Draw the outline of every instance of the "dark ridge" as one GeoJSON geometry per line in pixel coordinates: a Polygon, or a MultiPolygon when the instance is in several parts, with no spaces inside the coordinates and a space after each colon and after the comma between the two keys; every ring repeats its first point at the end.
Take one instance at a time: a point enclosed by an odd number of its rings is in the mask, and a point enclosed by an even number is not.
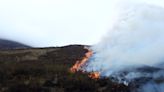
{"type": "Polygon", "coordinates": [[[14,49],[24,49],[22,48],[26,49],[24,48],[30,48],[30,46],[25,45],[14,41],[4,40],[5,39],[0,39],[0,48],[1,50],[14,49]]]}

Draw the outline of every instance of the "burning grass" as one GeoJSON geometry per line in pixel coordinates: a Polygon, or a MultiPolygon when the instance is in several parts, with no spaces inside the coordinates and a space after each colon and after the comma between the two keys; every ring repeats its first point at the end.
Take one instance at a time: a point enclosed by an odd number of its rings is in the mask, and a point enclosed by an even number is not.
{"type": "MultiPolygon", "coordinates": [[[[87,51],[82,59],[83,60],[77,60],[75,64],[70,68],[70,70],[72,73],[76,73],[76,72],[80,71],[84,73],[86,72],[83,70],[82,69],[85,64],[86,66],[86,64],[89,59],[93,54],[92,50],[91,50],[88,48],[84,47],[85,51],[86,49],[87,51]]],[[[92,78],[93,79],[99,79],[100,77],[100,73],[98,72],[92,72],[90,73],[89,73],[88,77],[92,78]]]]}
{"type": "Polygon", "coordinates": [[[83,60],[77,60],[76,62],[70,69],[71,72],[74,73],[78,71],[84,71],[80,69],[86,64],[86,63],[91,56],[92,56],[93,52],[90,50],[86,48],[83,49],[86,49],[87,51],[82,59],[83,60]]]}
{"type": "Polygon", "coordinates": [[[83,73],[79,71],[75,72],[77,73],[72,73],[69,71],[70,67],[75,63],[76,60],[84,59],[80,57],[84,56],[86,52],[89,52],[83,47],[85,46],[78,46],[74,45],[76,46],[69,46],[58,48],[53,48],[41,49],[41,54],[42,50],[46,51],[47,52],[43,54],[38,56],[34,55],[39,59],[35,60],[26,58],[21,60],[20,58],[22,58],[27,55],[30,56],[36,52],[35,50],[39,51],[36,53],[39,53],[40,49],[35,49],[27,50],[27,48],[25,53],[24,50],[19,50],[5,51],[9,53],[0,53],[0,92],[121,92],[129,92],[129,88],[126,85],[114,83],[108,79],[103,78],[95,80],[87,76],[95,76],[96,73],[91,74],[89,73],[83,73]],[[19,52],[20,53],[15,53],[15,52],[19,52]]]}

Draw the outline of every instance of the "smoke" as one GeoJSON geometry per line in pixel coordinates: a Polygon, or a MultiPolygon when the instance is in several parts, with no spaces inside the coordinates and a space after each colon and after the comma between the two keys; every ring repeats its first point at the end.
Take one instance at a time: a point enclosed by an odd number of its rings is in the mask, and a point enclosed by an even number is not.
{"type": "Polygon", "coordinates": [[[163,92],[164,88],[164,83],[159,84],[153,83],[147,83],[147,84],[143,86],[139,89],[136,91],[141,92],[163,92]]]}
{"type": "Polygon", "coordinates": [[[134,89],[131,91],[138,92],[164,92],[164,71],[162,68],[161,64],[163,64],[164,65],[163,59],[164,61],[164,9],[160,7],[146,4],[140,4],[130,3],[120,7],[119,13],[117,20],[114,25],[104,39],[99,43],[91,48],[94,52],[94,54],[90,59],[87,65],[84,69],[87,71],[91,72],[92,71],[96,71],[100,72],[101,76],[109,77],[115,81],[117,82],[127,84],[125,85],[135,86],[139,85],[139,88],[134,89]]]}

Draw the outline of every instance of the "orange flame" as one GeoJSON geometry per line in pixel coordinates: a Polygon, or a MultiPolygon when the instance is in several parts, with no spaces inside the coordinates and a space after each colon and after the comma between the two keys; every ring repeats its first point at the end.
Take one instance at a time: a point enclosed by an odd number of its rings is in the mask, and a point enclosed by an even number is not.
{"type": "MultiPolygon", "coordinates": [[[[88,60],[92,55],[93,54],[91,50],[87,49],[88,51],[80,62],[79,60],[77,61],[76,62],[70,70],[70,71],[74,73],[80,70],[80,69],[88,60]]],[[[86,49],[86,48],[85,47],[85,49],[86,49]]]]}
{"type": "MultiPolygon", "coordinates": [[[[70,68],[70,71],[73,73],[80,71],[83,71],[79,69],[81,69],[83,65],[85,65],[88,60],[93,54],[93,52],[87,48],[83,48],[85,49],[89,50],[88,51],[85,55],[82,60],[78,61],[80,60],[76,61],[77,62],[73,65],[74,66],[70,68]]],[[[90,73],[89,77],[94,79],[98,79],[100,77],[100,73],[98,72],[94,72],[90,73]]]]}
{"type": "Polygon", "coordinates": [[[100,73],[98,72],[94,72],[90,73],[89,77],[93,79],[99,79],[100,77],[100,73]]]}

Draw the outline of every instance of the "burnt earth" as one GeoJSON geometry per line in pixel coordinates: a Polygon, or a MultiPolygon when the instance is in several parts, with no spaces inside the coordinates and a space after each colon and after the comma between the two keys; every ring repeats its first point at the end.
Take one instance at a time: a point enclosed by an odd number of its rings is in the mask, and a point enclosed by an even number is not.
{"type": "Polygon", "coordinates": [[[113,83],[113,82],[108,79],[104,78],[96,80],[94,80],[88,77],[88,74],[78,73],[71,73],[69,70],[78,59],[80,60],[85,54],[87,52],[82,45],[72,45],[63,47],[45,48],[32,49],[10,50],[6,50],[0,51],[0,92],[129,92],[129,91],[128,87],[122,84],[113,83]]]}

